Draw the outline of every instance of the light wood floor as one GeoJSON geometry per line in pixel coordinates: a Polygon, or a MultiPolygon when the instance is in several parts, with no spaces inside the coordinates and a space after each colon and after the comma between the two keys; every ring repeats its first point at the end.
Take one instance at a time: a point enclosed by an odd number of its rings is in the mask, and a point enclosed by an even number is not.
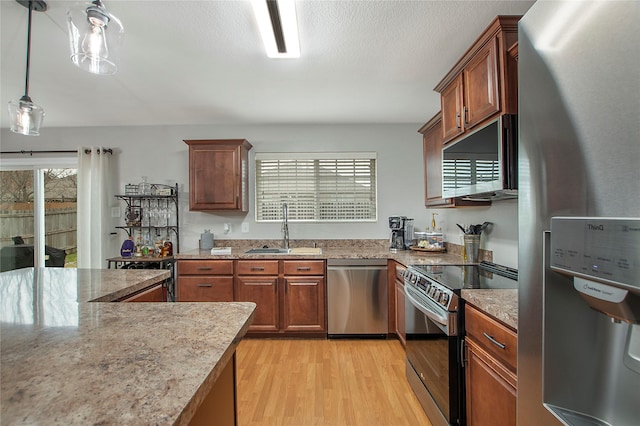
{"type": "Polygon", "coordinates": [[[237,381],[239,426],[256,425],[355,425],[376,426],[431,425],[406,380],[404,351],[398,340],[351,340],[243,339],[237,350],[237,381]]]}

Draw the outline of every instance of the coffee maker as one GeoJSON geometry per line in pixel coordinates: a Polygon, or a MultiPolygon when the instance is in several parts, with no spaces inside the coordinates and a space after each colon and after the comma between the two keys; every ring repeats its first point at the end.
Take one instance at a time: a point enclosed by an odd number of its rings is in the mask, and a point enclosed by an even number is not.
{"type": "Polygon", "coordinates": [[[410,219],[405,216],[391,216],[389,219],[389,228],[391,229],[390,244],[390,251],[395,252],[399,250],[406,250],[411,246],[413,238],[413,219],[410,219]]]}

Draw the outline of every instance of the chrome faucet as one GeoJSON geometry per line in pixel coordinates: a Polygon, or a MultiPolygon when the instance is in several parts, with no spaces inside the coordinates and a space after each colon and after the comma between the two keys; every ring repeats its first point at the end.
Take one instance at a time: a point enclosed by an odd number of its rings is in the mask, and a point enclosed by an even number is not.
{"type": "Polygon", "coordinates": [[[283,219],[282,226],[283,237],[284,249],[289,249],[289,241],[288,218],[288,207],[287,203],[283,203],[282,208],[282,215],[283,219]]]}

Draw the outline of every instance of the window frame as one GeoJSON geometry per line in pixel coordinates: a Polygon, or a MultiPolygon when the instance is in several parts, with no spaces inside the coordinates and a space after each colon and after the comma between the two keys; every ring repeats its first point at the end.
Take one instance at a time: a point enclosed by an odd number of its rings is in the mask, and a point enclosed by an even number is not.
{"type": "MultiPolygon", "coordinates": [[[[255,218],[256,223],[270,223],[282,221],[282,203],[288,203],[288,222],[326,223],[370,223],[378,221],[378,168],[376,152],[301,152],[297,153],[283,152],[257,152],[254,159],[255,174],[254,183],[255,218]],[[299,192],[297,188],[281,194],[278,200],[269,200],[270,195],[264,198],[262,188],[269,179],[280,188],[286,185],[278,183],[278,178],[265,177],[263,162],[270,162],[266,166],[277,167],[278,173],[285,168],[284,163],[301,163],[284,172],[294,171],[297,177],[298,170],[304,169],[304,162],[310,165],[301,173],[307,181],[307,206],[313,205],[313,209],[299,214],[298,209],[304,211],[304,202],[297,203],[303,191],[299,192]],[[347,167],[346,178],[364,177],[363,185],[369,185],[368,191],[353,191],[349,193],[351,206],[346,212],[354,218],[342,217],[331,219],[322,210],[321,203],[337,203],[335,199],[327,198],[327,194],[334,194],[338,190],[345,190],[351,185],[356,187],[355,181],[345,184],[328,178],[329,174],[341,167],[347,167]],[[368,210],[367,217],[358,217],[358,198],[365,199],[369,197],[369,202],[364,204],[364,210],[368,210]],[[272,203],[270,218],[265,218],[265,203],[272,203]],[[329,168],[334,167],[332,171],[322,174],[323,162],[329,162],[329,168]],[[360,166],[367,173],[357,174],[360,166]],[[328,185],[335,191],[320,188],[328,185]],[[349,162],[354,162],[349,170],[349,162]],[[312,166],[313,172],[309,171],[312,166]],[[312,215],[313,217],[302,217],[312,215]]],[[[294,186],[298,179],[284,176],[281,180],[288,180],[294,186]]],[[[336,208],[329,211],[336,215],[336,208]]]]}

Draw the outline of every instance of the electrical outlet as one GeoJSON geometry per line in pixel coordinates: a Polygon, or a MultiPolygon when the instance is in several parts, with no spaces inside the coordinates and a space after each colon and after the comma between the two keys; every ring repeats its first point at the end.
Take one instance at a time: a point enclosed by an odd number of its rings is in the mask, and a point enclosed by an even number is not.
{"type": "Polygon", "coordinates": [[[249,231],[249,223],[243,222],[241,226],[241,232],[244,233],[248,233],[249,231]]]}
{"type": "Polygon", "coordinates": [[[225,223],[224,226],[224,233],[227,234],[231,232],[232,231],[232,227],[230,223],[225,223]]]}

